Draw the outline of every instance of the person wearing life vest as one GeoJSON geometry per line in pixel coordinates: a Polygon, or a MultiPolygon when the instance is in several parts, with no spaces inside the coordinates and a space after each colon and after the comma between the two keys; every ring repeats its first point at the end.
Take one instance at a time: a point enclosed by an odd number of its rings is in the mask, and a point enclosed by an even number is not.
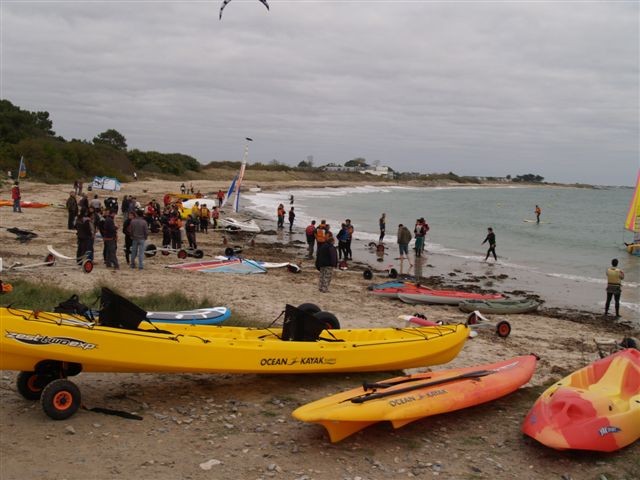
{"type": "Polygon", "coordinates": [[[206,203],[203,203],[200,210],[200,231],[204,233],[208,233],[208,227],[210,220],[210,212],[208,208],[206,203]]]}
{"type": "Polygon", "coordinates": [[[279,204],[278,208],[277,209],[277,228],[279,229],[283,229],[284,227],[284,221],[286,212],[283,204],[279,204]]]}
{"type": "Polygon", "coordinates": [[[218,207],[214,207],[211,213],[211,217],[214,230],[218,228],[219,211],[218,207]]]}
{"type": "Polygon", "coordinates": [[[353,260],[352,255],[351,244],[353,237],[354,230],[354,226],[352,224],[350,219],[346,219],[345,222],[347,235],[345,240],[346,244],[345,247],[345,251],[348,256],[348,260],[353,260]]]}
{"type": "Polygon", "coordinates": [[[416,257],[420,257],[424,251],[425,243],[425,237],[429,230],[429,226],[423,217],[417,219],[416,224],[414,228],[415,242],[415,253],[416,257]]]}
{"type": "Polygon", "coordinates": [[[606,290],[607,294],[605,306],[605,316],[608,315],[608,312],[612,298],[615,298],[615,306],[616,318],[620,317],[619,311],[621,291],[621,285],[624,278],[624,272],[618,268],[618,259],[613,259],[611,262],[611,266],[606,270],[607,280],[607,285],[606,290]]]}
{"type": "Polygon", "coordinates": [[[537,205],[535,207],[536,223],[540,223],[541,208],[537,205]]]}
{"type": "Polygon", "coordinates": [[[310,224],[306,227],[305,231],[306,239],[308,247],[308,253],[307,258],[312,258],[313,257],[315,241],[316,227],[316,221],[312,220],[310,224]]]}
{"type": "Polygon", "coordinates": [[[318,247],[327,240],[326,239],[327,226],[326,222],[323,218],[320,222],[320,224],[316,227],[315,236],[316,243],[318,244],[318,247]]]}

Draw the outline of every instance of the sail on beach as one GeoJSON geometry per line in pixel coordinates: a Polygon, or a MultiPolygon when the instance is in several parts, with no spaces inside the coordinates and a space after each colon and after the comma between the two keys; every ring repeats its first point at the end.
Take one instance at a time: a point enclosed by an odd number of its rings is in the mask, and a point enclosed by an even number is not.
{"type": "Polygon", "coordinates": [[[633,243],[627,245],[627,251],[631,254],[636,255],[640,255],[640,169],[637,176],[635,189],[631,200],[625,223],[625,229],[634,233],[633,243]]]}

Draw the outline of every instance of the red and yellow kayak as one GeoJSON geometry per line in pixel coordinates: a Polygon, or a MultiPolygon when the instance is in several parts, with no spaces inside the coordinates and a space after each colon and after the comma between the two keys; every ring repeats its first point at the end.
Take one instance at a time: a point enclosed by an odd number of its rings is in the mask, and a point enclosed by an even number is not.
{"type": "Polygon", "coordinates": [[[626,446],[640,438],[640,351],[633,349],[626,349],[595,362],[571,374],[553,385],[540,396],[527,416],[522,427],[522,431],[546,446],[560,450],[573,449],[611,452],[626,446]]]}
{"type": "Polygon", "coordinates": [[[537,357],[533,354],[484,365],[403,376],[370,384],[324,398],[305,405],[295,410],[292,415],[302,421],[320,424],[326,428],[332,442],[337,442],[368,426],[381,421],[390,421],[395,429],[428,416],[454,411],[494,400],[510,393],[529,381],[536,367],[537,357]]]}

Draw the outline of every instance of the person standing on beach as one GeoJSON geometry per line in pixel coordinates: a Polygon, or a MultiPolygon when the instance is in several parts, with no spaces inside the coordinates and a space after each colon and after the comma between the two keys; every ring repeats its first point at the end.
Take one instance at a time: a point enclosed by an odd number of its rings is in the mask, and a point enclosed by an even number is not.
{"type": "Polygon", "coordinates": [[[339,231],[336,237],[338,241],[338,249],[337,247],[338,255],[338,260],[344,259],[345,261],[348,259],[346,246],[347,244],[347,238],[348,234],[347,230],[346,223],[342,223],[339,231]]]}
{"type": "Polygon", "coordinates": [[[415,242],[415,253],[416,257],[420,257],[424,251],[425,243],[425,239],[426,235],[429,230],[429,226],[428,225],[423,217],[417,219],[416,224],[414,228],[415,242]]]}
{"type": "Polygon", "coordinates": [[[326,235],[327,227],[326,220],[322,219],[315,232],[315,237],[318,248],[319,248],[322,243],[326,240],[326,235]]]}
{"type": "Polygon", "coordinates": [[[315,243],[316,221],[312,220],[310,224],[306,227],[305,232],[306,239],[308,247],[308,253],[307,258],[313,258],[314,248],[315,243]]]}
{"type": "Polygon", "coordinates": [[[127,219],[124,221],[122,230],[124,235],[125,245],[124,243],[125,259],[127,264],[130,264],[130,257],[132,244],[131,231],[130,226],[131,222],[135,217],[135,215],[132,211],[127,214],[127,219]]]}
{"type": "Polygon", "coordinates": [[[210,222],[210,213],[206,203],[203,203],[200,210],[200,231],[205,234],[208,233],[208,226],[210,222]]]}
{"type": "Polygon", "coordinates": [[[350,219],[346,219],[345,222],[347,231],[346,244],[346,253],[348,256],[347,260],[353,260],[352,256],[351,243],[353,238],[354,228],[352,224],[350,219]]]}
{"type": "Polygon", "coordinates": [[[222,208],[223,200],[224,202],[225,193],[221,190],[219,190],[216,195],[218,202],[218,208],[222,208]]]}
{"type": "Polygon", "coordinates": [[[412,238],[412,234],[408,228],[402,224],[399,224],[398,229],[397,238],[397,242],[399,247],[399,251],[400,259],[409,258],[408,251],[408,247],[410,242],[412,238]]]}
{"type": "Polygon", "coordinates": [[[138,260],[138,269],[143,270],[143,261],[145,249],[145,243],[148,237],[148,233],[149,231],[147,222],[143,217],[143,210],[138,210],[135,217],[130,224],[132,243],[131,259],[130,268],[134,269],[136,268],[135,261],[137,256],[138,260]]]}
{"type": "Polygon", "coordinates": [[[540,207],[537,204],[534,211],[536,216],[536,223],[539,224],[540,222],[540,216],[542,211],[540,207]]]}
{"type": "Polygon", "coordinates": [[[334,245],[334,239],[332,235],[328,235],[325,240],[318,248],[316,260],[316,268],[320,271],[319,284],[319,291],[324,293],[328,292],[332,277],[333,269],[337,267],[338,262],[336,249],[334,245]]]}
{"type": "Polygon", "coordinates": [[[482,243],[483,244],[488,242],[489,248],[486,254],[485,261],[489,260],[488,259],[490,254],[493,254],[495,261],[497,261],[497,257],[495,249],[496,245],[496,237],[493,231],[492,227],[488,227],[488,233],[486,237],[482,243]]]}
{"type": "Polygon", "coordinates": [[[289,228],[289,232],[292,232],[293,224],[296,216],[294,211],[294,207],[292,206],[289,211],[288,214],[289,228]]]}
{"type": "Polygon", "coordinates": [[[624,279],[624,272],[618,268],[618,259],[613,259],[611,262],[611,266],[607,270],[607,285],[606,290],[607,294],[605,306],[605,316],[608,315],[608,312],[612,298],[612,296],[615,300],[615,306],[616,318],[620,318],[619,312],[622,280],[624,279]]]}
{"type": "Polygon", "coordinates": [[[279,229],[283,229],[284,227],[285,209],[283,204],[282,203],[278,205],[277,212],[277,228],[279,229]]]}
{"type": "Polygon", "coordinates": [[[102,231],[105,250],[105,266],[108,268],[112,268],[115,270],[119,270],[119,264],[116,253],[117,247],[117,227],[114,220],[115,213],[110,210],[106,212],[102,231]]]}
{"type": "Polygon", "coordinates": [[[15,181],[13,186],[11,190],[11,197],[13,201],[13,212],[16,213],[22,213],[20,201],[21,201],[21,194],[18,181],[15,181]]]}
{"type": "Polygon", "coordinates": [[[74,191],[71,191],[66,203],[66,207],[68,211],[68,229],[72,231],[75,227],[75,221],[78,214],[78,203],[76,199],[76,195],[74,191]]]}
{"type": "Polygon", "coordinates": [[[379,231],[380,229],[379,243],[382,243],[385,235],[386,225],[386,213],[382,213],[382,214],[379,220],[379,231]]]}

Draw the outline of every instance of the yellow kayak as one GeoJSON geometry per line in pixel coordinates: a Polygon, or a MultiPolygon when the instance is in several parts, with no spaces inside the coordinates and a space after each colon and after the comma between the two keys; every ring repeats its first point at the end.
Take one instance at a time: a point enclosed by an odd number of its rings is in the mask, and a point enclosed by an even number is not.
{"type": "Polygon", "coordinates": [[[469,333],[468,327],[463,324],[433,327],[324,330],[316,341],[283,341],[283,327],[265,328],[161,325],[162,330],[154,330],[154,326],[142,324],[135,330],[96,325],[79,316],[64,314],[0,308],[0,323],[3,334],[0,338],[0,369],[32,371],[43,361],[78,363],[84,371],[109,372],[222,372],[245,373],[290,373],[376,371],[406,368],[447,363],[459,353],[469,333]]]}

